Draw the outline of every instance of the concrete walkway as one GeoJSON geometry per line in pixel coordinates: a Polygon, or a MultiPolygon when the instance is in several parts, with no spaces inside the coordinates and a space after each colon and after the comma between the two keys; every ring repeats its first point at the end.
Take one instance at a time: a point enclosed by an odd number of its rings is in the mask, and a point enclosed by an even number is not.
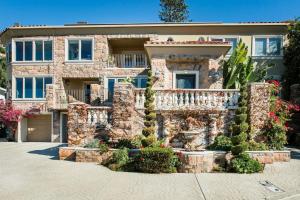
{"type": "Polygon", "coordinates": [[[106,168],[93,163],[79,163],[57,160],[57,148],[58,144],[40,143],[0,143],[0,200],[53,200],[66,199],[75,200],[79,199],[120,200],[196,200],[222,200],[247,199],[251,200],[262,199],[278,199],[293,200],[300,199],[300,151],[294,153],[298,158],[293,160],[289,163],[278,163],[268,166],[263,174],[244,175],[220,173],[194,174],[148,174],[116,172],[111,171],[106,168]],[[272,192],[258,182],[265,181],[269,181],[284,191],[280,193],[272,192]]]}

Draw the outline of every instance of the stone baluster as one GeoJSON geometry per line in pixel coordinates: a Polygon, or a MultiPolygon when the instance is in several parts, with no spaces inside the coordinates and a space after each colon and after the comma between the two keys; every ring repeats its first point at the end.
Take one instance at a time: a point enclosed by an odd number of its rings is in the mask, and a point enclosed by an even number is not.
{"type": "Polygon", "coordinates": [[[228,106],[228,92],[224,92],[224,100],[223,105],[226,109],[228,106]]]}
{"type": "Polygon", "coordinates": [[[173,108],[175,108],[179,105],[178,102],[178,93],[175,91],[173,94],[173,108]]]}
{"type": "Polygon", "coordinates": [[[200,102],[199,106],[202,107],[204,105],[206,105],[206,101],[205,103],[206,100],[204,91],[203,93],[202,91],[200,94],[199,100],[200,98],[200,102]]]}
{"type": "Polygon", "coordinates": [[[189,106],[189,97],[190,93],[187,91],[185,91],[184,95],[185,93],[185,106],[189,106]]]}
{"type": "Polygon", "coordinates": [[[199,92],[196,92],[195,95],[196,95],[195,99],[195,103],[198,108],[200,105],[200,99],[199,92]]]}
{"type": "Polygon", "coordinates": [[[92,122],[92,115],[90,110],[88,110],[88,117],[87,121],[90,125],[92,122]]]}
{"type": "Polygon", "coordinates": [[[166,108],[168,107],[169,95],[169,94],[166,90],[163,94],[164,97],[163,102],[163,107],[166,108]]]}
{"type": "Polygon", "coordinates": [[[98,118],[97,113],[98,112],[94,111],[93,116],[93,124],[92,122],[93,125],[97,123],[98,122],[98,118]]]}
{"type": "Polygon", "coordinates": [[[179,95],[180,95],[179,98],[179,105],[180,107],[183,106],[183,92],[180,92],[179,95]]]}
{"type": "Polygon", "coordinates": [[[206,103],[209,108],[212,107],[211,96],[210,92],[205,93],[207,94],[207,98],[206,96],[207,100],[207,102],[206,103]]]}
{"type": "Polygon", "coordinates": [[[140,102],[140,91],[136,91],[136,108],[140,108],[141,107],[140,102]]]}
{"type": "Polygon", "coordinates": [[[168,106],[169,108],[173,108],[173,99],[174,93],[170,92],[169,97],[168,106]]]}
{"type": "Polygon", "coordinates": [[[195,106],[195,101],[194,103],[195,99],[194,97],[195,93],[193,92],[194,91],[190,92],[191,98],[190,99],[191,103],[190,101],[190,106],[193,107],[195,106]]]}
{"type": "Polygon", "coordinates": [[[145,93],[143,90],[141,93],[141,101],[140,108],[144,108],[145,98],[145,93]]]}

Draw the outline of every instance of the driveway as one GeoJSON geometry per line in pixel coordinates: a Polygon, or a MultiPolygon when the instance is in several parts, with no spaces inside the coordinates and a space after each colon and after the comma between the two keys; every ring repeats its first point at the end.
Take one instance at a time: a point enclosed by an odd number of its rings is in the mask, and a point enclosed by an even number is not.
{"type": "Polygon", "coordinates": [[[261,174],[244,175],[223,173],[189,174],[146,174],[136,173],[114,172],[102,166],[92,163],[79,163],[57,160],[57,148],[60,144],[46,143],[3,143],[0,143],[0,200],[51,200],[68,199],[73,200],[82,199],[87,200],[91,199],[106,200],[181,200],[220,200],[226,199],[230,200],[239,199],[280,199],[293,200],[300,199],[300,151],[294,153],[297,158],[288,163],[278,163],[267,166],[265,172],[261,174]],[[274,193],[259,183],[267,180],[284,191],[282,192],[274,193]]]}

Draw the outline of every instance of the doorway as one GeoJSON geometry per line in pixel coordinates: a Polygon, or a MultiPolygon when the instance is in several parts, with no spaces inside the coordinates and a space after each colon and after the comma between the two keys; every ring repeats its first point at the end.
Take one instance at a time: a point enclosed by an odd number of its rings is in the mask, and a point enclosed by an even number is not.
{"type": "Polygon", "coordinates": [[[63,143],[67,143],[68,141],[68,125],[67,127],[68,120],[68,116],[66,112],[62,112],[61,114],[60,112],[60,126],[61,138],[61,142],[63,143]]]}

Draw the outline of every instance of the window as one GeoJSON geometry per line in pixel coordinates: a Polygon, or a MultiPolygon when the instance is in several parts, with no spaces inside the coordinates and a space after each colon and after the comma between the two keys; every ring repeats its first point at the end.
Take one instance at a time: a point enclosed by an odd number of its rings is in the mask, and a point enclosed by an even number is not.
{"type": "Polygon", "coordinates": [[[48,84],[52,84],[52,77],[19,77],[17,78],[16,79],[16,98],[19,99],[40,99],[45,98],[46,92],[46,85],[48,84]]]}
{"type": "Polygon", "coordinates": [[[195,89],[196,87],[196,75],[194,74],[176,74],[176,88],[185,89],[195,89]]]}
{"type": "Polygon", "coordinates": [[[33,41],[16,41],[15,44],[15,61],[51,61],[53,58],[52,40],[35,40],[33,41]]]}
{"type": "Polygon", "coordinates": [[[230,43],[232,47],[231,48],[228,52],[227,55],[231,55],[233,52],[233,51],[236,47],[238,42],[238,38],[236,37],[212,37],[211,36],[210,41],[225,42],[229,42],[230,43]]]}
{"type": "Polygon", "coordinates": [[[81,40],[68,40],[68,55],[67,57],[69,61],[82,61],[86,60],[89,61],[93,59],[93,40],[91,39],[83,39],[81,40]]]}
{"type": "MultiPolygon", "coordinates": [[[[114,87],[115,83],[119,83],[125,80],[125,78],[108,78],[107,85],[108,89],[107,96],[108,97],[107,100],[108,102],[112,102],[113,101],[114,87]]],[[[133,85],[138,88],[146,88],[147,77],[136,77],[132,79],[133,81],[133,85]]]]}
{"type": "Polygon", "coordinates": [[[147,78],[133,78],[133,85],[137,88],[146,88],[147,78]]]}
{"type": "Polygon", "coordinates": [[[274,37],[255,37],[254,42],[254,56],[281,56],[282,54],[282,37],[276,36],[272,36],[274,37]]]}

